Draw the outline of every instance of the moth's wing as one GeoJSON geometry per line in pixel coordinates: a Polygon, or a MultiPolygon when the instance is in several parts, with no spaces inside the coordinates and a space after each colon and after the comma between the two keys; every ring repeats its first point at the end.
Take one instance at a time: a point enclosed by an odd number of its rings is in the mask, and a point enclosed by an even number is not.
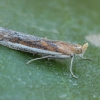
{"type": "Polygon", "coordinates": [[[6,41],[2,41],[2,43],[0,40],[0,44],[1,44],[10,48],[22,51],[32,53],[44,54],[53,55],[60,55],[61,53],[49,51],[48,50],[44,50],[36,48],[29,47],[21,44],[10,42],[6,41]]]}
{"type": "Polygon", "coordinates": [[[32,53],[34,54],[35,53],[42,55],[45,55],[43,56],[47,55],[51,55],[50,59],[51,58],[55,58],[62,59],[70,58],[70,56],[62,54],[63,53],[56,52],[45,50],[40,49],[36,48],[29,47],[21,44],[9,42],[2,41],[1,43],[0,41],[0,45],[1,44],[8,47],[13,49],[22,51],[32,53]]]}

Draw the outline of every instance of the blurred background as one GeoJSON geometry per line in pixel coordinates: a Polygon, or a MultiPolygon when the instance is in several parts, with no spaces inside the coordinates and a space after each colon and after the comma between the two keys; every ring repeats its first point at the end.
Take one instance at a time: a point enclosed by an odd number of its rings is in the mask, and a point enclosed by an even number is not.
{"type": "Polygon", "coordinates": [[[64,61],[60,60],[52,60],[48,61],[47,59],[40,60],[27,65],[26,64],[27,60],[38,57],[31,54],[22,52],[10,49],[0,45],[0,100],[56,100],[100,100],[100,77],[100,44],[99,39],[100,35],[100,0],[44,0],[0,0],[0,27],[3,27],[29,34],[34,35],[41,37],[45,37],[54,40],[68,41],[68,42],[81,44],[82,45],[87,42],[89,42],[89,48],[84,56],[88,57],[93,59],[93,62],[81,60],[80,58],[76,57],[73,66],[73,71],[75,75],[79,77],[78,79],[74,79],[71,75],[69,69],[70,63],[70,59],[64,61]],[[87,36],[95,35],[95,39],[87,36]],[[96,42],[99,46],[95,46],[94,41],[98,41],[96,42]],[[89,40],[93,40],[92,42],[89,40]]]}

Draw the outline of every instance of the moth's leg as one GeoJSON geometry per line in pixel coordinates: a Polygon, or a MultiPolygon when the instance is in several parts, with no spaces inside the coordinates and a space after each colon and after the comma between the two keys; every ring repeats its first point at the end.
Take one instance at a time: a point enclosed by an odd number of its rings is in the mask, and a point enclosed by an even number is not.
{"type": "Polygon", "coordinates": [[[84,57],[82,56],[80,56],[81,59],[93,61],[93,59],[84,57]]]}
{"type": "Polygon", "coordinates": [[[72,56],[71,60],[70,71],[72,75],[74,78],[79,78],[75,76],[72,70],[73,63],[74,59],[74,56],[72,56]]]}
{"type": "Polygon", "coordinates": [[[34,55],[37,53],[32,53],[34,57],[34,55]]]}
{"type": "Polygon", "coordinates": [[[51,55],[47,55],[49,56],[44,56],[42,57],[29,60],[27,63],[28,64],[34,61],[47,58],[52,57],[51,55]]]}

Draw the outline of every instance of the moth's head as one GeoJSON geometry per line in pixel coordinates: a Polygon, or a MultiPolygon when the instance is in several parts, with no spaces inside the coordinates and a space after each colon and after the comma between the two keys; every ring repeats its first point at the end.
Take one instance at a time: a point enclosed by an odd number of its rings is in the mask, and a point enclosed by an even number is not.
{"type": "Polygon", "coordinates": [[[74,54],[76,54],[83,55],[87,49],[88,45],[88,43],[84,44],[83,46],[79,45],[76,45],[73,50],[74,54]]]}

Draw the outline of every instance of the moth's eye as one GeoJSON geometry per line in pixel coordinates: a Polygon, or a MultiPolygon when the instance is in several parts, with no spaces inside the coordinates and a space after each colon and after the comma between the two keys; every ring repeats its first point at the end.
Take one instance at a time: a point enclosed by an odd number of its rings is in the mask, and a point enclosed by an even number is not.
{"type": "Polygon", "coordinates": [[[80,48],[76,48],[76,53],[78,54],[82,53],[82,49],[80,48]]]}
{"type": "Polygon", "coordinates": [[[77,53],[78,52],[81,50],[77,49],[77,53]]]}

